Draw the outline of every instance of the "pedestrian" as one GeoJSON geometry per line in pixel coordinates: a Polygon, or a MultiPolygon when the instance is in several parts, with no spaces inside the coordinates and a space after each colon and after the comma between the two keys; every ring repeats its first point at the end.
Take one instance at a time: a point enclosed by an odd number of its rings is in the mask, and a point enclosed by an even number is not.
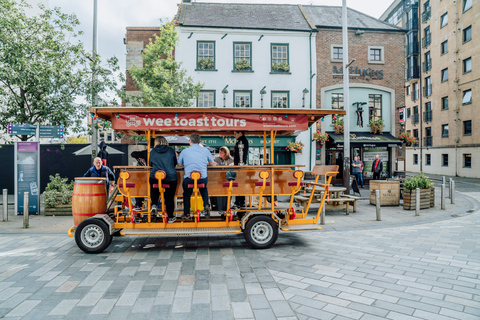
{"type": "Polygon", "coordinates": [[[363,162],[360,161],[360,157],[355,155],[354,160],[352,163],[352,168],[353,166],[352,172],[356,179],[357,183],[359,187],[364,188],[363,179],[363,172],[362,174],[363,168],[363,162]]]}
{"type": "Polygon", "coordinates": [[[383,171],[383,162],[379,159],[379,155],[377,154],[375,157],[375,159],[372,165],[373,179],[374,180],[380,180],[380,176],[382,171],[383,171]]]}
{"type": "Polygon", "coordinates": [[[105,166],[102,163],[102,159],[99,157],[95,157],[93,163],[93,167],[87,170],[87,172],[82,176],[85,177],[102,177],[106,178],[107,183],[107,187],[109,185],[114,186],[115,182],[115,176],[111,169],[109,167],[105,166]]]}

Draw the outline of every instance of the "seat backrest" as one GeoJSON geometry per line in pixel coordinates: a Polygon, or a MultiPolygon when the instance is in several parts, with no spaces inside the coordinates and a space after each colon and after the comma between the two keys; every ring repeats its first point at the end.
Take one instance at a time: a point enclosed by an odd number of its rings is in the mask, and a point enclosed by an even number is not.
{"type": "Polygon", "coordinates": [[[312,172],[314,174],[318,176],[323,176],[327,174],[327,176],[333,176],[335,177],[338,172],[339,165],[323,165],[321,166],[314,166],[312,172]]]}

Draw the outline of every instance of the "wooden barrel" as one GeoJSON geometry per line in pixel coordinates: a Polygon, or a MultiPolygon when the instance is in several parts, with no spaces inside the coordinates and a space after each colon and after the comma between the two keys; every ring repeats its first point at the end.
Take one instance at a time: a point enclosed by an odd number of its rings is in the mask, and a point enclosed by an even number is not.
{"type": "Polygon", "coordinates": [[[105,187],[106,178],[95,177],[97,178],[75,178],[72,200],[72,213],[74,221],[74,225],[78,226],[80,222],[97,214],[106,214],[107,199],[106,186],[105,187]]]}

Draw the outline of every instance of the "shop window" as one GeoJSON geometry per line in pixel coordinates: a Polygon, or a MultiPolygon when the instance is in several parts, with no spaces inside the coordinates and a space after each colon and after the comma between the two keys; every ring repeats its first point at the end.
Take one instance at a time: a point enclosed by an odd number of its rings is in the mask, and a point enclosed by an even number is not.
{"type": "Polygon", "coordinates": [[[215,107],[215,91],[213,90],[201,90],[198,97],[197,102],[197,107],[204,108],[215,107]]]}
{"type": "Polygon", "coordinates": [[[344,108],[344,106],[343,93],[332,93],[332,109],[339,109],[343,110],[344,108]]]}
{"type": "Polygon", "coordinates": [[[466,168],[471,168],[471,154],[463,154],[463,160],[465,169],[466,168]]]}
{"type": "Polygon", "coordinates": [[[442,137],[448,137],[449,135],[449,125],[447,124],[443,124],[442,127],[442,137]]]}
{"type": "Polygon", "coordinates": [[[472,121],[470,120],[466,120],[468,121],[463,121],[463,134],[466,135],[471,135],[472,133],[472,121]]]}
{"type": "Polygon", "coordinates": [[[369,121],[376,119],[382,119],[382,95],[378,94],[369,94],[369,121]]]}
{"type": "Polygon", "coordinates": [[[448,167],[448,154],[442,154],[442,166],[447,167],[448,167]]]}

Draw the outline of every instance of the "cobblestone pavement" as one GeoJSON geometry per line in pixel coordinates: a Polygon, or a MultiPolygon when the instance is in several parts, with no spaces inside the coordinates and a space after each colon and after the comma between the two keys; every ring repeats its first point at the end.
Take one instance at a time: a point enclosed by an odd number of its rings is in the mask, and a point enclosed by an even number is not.
{"type": "Polygon", "coordinates": [[[0,318],[11,319],[155,319],[365,319],[480,319],[480,215],[477,210],[480,192],[457,195],[458,205],[447,208],[451,212],[440,219],[431,218],[410,224],[412,212],[394,219],[386,216],[386,222],[374,222],[374,207],[370,205],[371,215],[361,220],[353,214],[341,217],[327,216],[327,224],[321,232],[281,233],[275,246],[267,250],[254,250],[247,247],[242,235],[231,236],[165,237],[130,236],[115,238],[104,254],[85,255],[64,232],[0,232],[0,318]],[[457,206],[465,213],[465,207],[475,208],[469,214],[457,214],[457,206]]]}

